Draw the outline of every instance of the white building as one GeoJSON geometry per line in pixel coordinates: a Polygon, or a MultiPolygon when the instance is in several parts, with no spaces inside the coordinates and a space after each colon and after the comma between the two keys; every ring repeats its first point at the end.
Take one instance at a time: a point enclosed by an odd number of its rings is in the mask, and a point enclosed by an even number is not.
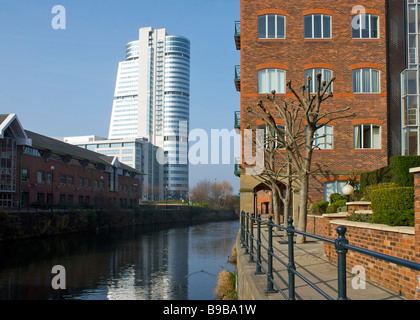
{"type": "Polygon", "coordinates": [[[190,41],[184,37],[167,35],[165,29],[159,29],[155,30],[149,27],[139,29],[139,39],[126,44],[126,60],[119,62],[108,139],[144,137],[155,146],[161,148],[162,154],[159,162],[164,164],[163,179],[164,188],[170,198],[183,198],[187,196],[188,188],[188,162],[187,155],[188,151],[189,103],[190,73],[190,41]]]}
{"type": "Polygon", "coordinates": [[[145,174],[141,179],[141,200],[163,200],[165,197],[163,185],[163,166],[159,164],[156,158],[157,147],[148,142],[145,138],[130,137],[118,139],[108,139],[93,135],[87,136],[63,137],[64,142],[78,146],[99,153],[110,156],[117,157],[119,161],[140,171],[145,174]]]}

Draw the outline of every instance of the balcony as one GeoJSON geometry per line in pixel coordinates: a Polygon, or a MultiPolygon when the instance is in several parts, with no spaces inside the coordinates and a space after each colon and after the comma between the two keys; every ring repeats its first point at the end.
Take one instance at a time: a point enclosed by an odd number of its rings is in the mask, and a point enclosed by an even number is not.
{"type": "Polygon", "coordinates": [[[236,91],[240,92],[240,65],[236,65],[235,68],[235,76],[234,80],[236,89],[236,91]]]}
{"type": "Polygon", "coordinates": [[[240,21],[235,21],[235,31],[234,36],[236,48],[238,50],[240,50],[240,21]]]}
{"type": "Polygon", "coordinates": [[[239,177],[240,175],[240,158],[235,158],[234,168],[234,172],[235,176],[239,177]]]}
{"type": "Polygon", "coordinates": [[[240,132],[240,123],[241,125],[240,120],[241,120],[240,117],[240,111],[235,111],[234,114],[234,128],[237,134],[241,133],[240,132]]]}

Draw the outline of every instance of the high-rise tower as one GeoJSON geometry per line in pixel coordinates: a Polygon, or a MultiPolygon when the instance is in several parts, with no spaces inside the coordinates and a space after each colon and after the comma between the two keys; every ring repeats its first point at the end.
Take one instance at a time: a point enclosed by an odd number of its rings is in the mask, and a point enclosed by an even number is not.
{"type": "Polygon", "coordinates": [[[139,39],[126,44],[126,60],[119,63],[108,139],[114,139],[132,137],[145,137],[154,145],[161,148],[163,157],[159,160],[164,166],[164,183],[165,197],[177,199],[186,197],[188,190],[188,179],[187,142],[189,122],[190,54],[190,41],[184,37],[179,36],[167,35],[165,29],[153,29],[149,27],[139,29],[139,39]]]}

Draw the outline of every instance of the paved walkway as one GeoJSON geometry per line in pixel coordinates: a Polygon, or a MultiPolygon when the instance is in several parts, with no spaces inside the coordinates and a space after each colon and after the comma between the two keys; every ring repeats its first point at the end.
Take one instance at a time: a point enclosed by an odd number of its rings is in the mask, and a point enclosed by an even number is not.
{"type": "MultiPolygon", "coordinates": [[[[324,242],[308,238],[306,244],[295,244],[294,249],[296,270],[313,283],[332,298],[336,300],[338,296],[337,285],[337,264],[328,261],[324,259],[323,248],[324,242]]],[[[353,289],[352,284],[355,274],[347,273],[347,297],[352,300],[405,300],[404,298],[380,286],[367,281],[364,289],[353,289]]],[[[249,262],[249,255],[244,255],[245,249],[242,248],[237,249],[239,262],[244,266],[243,270],[254,280],[254,287],[258,293],[257,300],[285,300],[284,296],[279,292],[267,294],[264,292],[267,288],[267,277],[265,274],[261,275],[255,275],[256,267],[256,262],[249,262]]],[[[296,291],[295,289],[296,300],[325,300],[326,298],[297,276],[295,276],[296,291]]],[[[288,252],[287,237],[283,237],[283,231],[277,231],[273,230],[273,253],[286,263],[288,262],[288,252]]],[[[277,259],[273,258],[273,275],[275,283],[282,289],[286,296],[288,296],[288,274],[285,266],[278,261],[277,259]]],[[[268,232],[266,228],[261,227],[261,233],[262,243],[267,247],[267,240],[268,232]]],[[[267,269],[267,253],[263,247],[261,253],[263,267],[267,269]]],[[[254,242],[254,253],[256,256],[256,246],[254,242]]]]}

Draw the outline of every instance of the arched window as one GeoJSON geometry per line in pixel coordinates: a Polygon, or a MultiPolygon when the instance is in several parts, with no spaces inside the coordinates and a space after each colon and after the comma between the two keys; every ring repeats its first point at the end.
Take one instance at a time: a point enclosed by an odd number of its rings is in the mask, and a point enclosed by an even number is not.
{"type": "MultiPolygon", "coordinates": [[[[316,69],[311,69],[305,70],[305,83],[306,87],[308,85],[307,81],[307,77],[309,76],[311,77],[310,88],[310,92],[312,93],[316,93],[318,89],[318,84],[316,78],[316,74],[321,73],[322,76],[321,81],[325,81],[324,80],[328,83],[328,82],[332,77],[332,71],[327,69],[315,68],[316,69]]],[[[327,90],[327,92],[331,92],[332,90],[332,86],[331,84],[327,90]]]]}
{"type": "Polygon", "coordinates": [[[331,39],[331,16],[322,14],[313,14],[311,15],[306,15],[304,18],[304,37],[307,39],[331,39]]]}
{"type": "Polygon", "coordinates": [[[371,39],[379,38],[379,17],[375,15],[369,14],[360,14],[352,17],[352,38],[357,39],[363,38],[364,39],[368,39],[373,38],[371,39]]]}
{"type": "Polygon", "coordinates": [[[376,69],[363,68],[359,69],[353,70],[353,93],[380,93],[380,71],[376,69]]]}
{"type": "Polygon", "coordinates": [[[285,92],[285,71],[280,69],[263,69],[258,71],[258,93],[271,93],[274,89],[277,93],[284,94],[285,92]]]}
{"type": "Polygon", "coordinates": [[[258,17],[258,39],[285,39],[285,17],[281,15],[273,14],[267,15],[262,15],[258,17]]]}

